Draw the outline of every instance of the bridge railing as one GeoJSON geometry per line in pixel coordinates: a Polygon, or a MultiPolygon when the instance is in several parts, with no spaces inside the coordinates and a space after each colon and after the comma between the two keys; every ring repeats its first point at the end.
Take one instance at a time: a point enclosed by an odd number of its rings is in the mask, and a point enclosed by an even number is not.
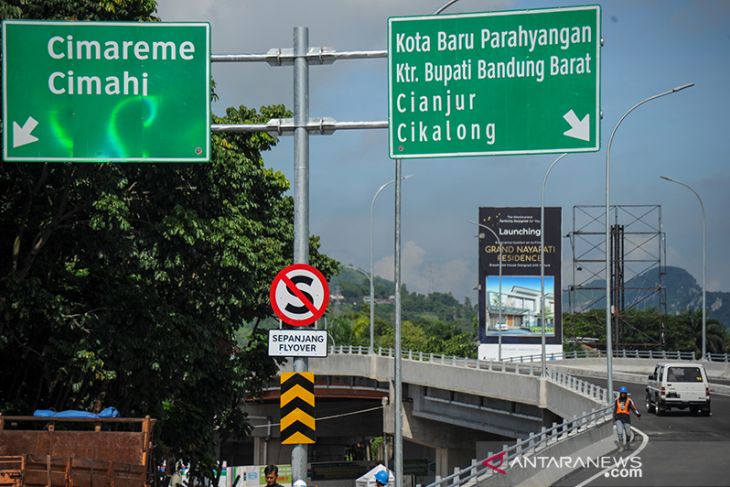
{"type": "Polygon", "coordinates": [[[534,433],[510,446],[505,445],[502,451],[494,455],[491,455],[479,462],[474,461],[471,466],[463,469],[456,468],[454,473],[444,478],[437,476],[435,481],[425,487],[446,487],[476,485],[477,480],[483,480],[496,474],[495,468],[508,471],[514,463],[517,458],[533,455],[559,442],[601,425],[610,420],[612,416],[612,407],[602,406],[588,413],[565,420],[561,423],[555,423],[549,428],[543,427],[540,432],[534,433]]]}
{"type": "MultiPolygon", "coordinates": [[[[516,364],[540,364],[543,355],[539,354],[512,357],[498,361],[487,361],[468,358],[408,350],[404,350],[403,359],[423,361],[427,362],[467,366],[473,368],[477,367],[476,363],[485,364],[497,364],[501,363],[516,364]]],[[[618,349],[613,351],[613,358],[631,358],[661,360],[681,360],[694,361],[698,359],[693,351],[639,350],[618,349]]],[[[578,359],[583,358],[604,358],[608,355],[602,350],[579,350],[546,354],[546,361],[578,359]]],[[[351,346],[330,346],[330,354],[340,354],[345,353],[350,354],[369,355],[369,348],[364,346],[351,346]]],[[[730,362],[730,354],[726,353],[718,354],[708,353],[706,357],[711,362],[730,362]]],[[[390,348],[379,347],[372,352],[378,356],[394,357],[394,350],[390,348]]],[[[491,365],[488,370],[500,370],[499,365],[491,365]]],[[[523,373],[529,373],[527,369],[522,368],[523,373]]],[[[485,368],[487,365],[480,365],[479,368],[485,368]]]]}
{"type": "MultiPolygon", "coordinates": [[[[676,351],[654,350],[630,350],[622,349],[613,351],[613,358],[631,358],[665,360],[680,360],[695,361],[696,357],[694,351],[676,351]]],[[[580,350],[546,354],[546,361],[563,360],[585,358],[604,358],[608,355],[602,350],[580,350]]],[[[541,354],[512,357],[503,360],[510,363],[528,363],[541,362],[542,358],[541,354]]],[[[708,354],[709,359],[715,361],[728,361],[728,354],[708,354]]]]}
{"type": "Polygon", "coordinates": [[[708,353],[707,356],[708,360],[714,362],[730,362],[730,354],[726,353],[722,354],[708,353]]]}
{"type": "MultiPolygon", "coordinates": [[[[541,373],[539,364],[525,363],[513,363],[494,361],[484,361],[472,358],[438,354],[409,350],[403,350],[402,355],[403,360],[407,360],[466,368],[486,370],[498,372],[506,372],[527,375],[539,376],[541,373]]],[[[358,346],[332,346],[329,350],[329,355],[344,354],[369,355],[368,347],[358,346]]],[[[394,349],[379,347],[373,350],[373,354],[379,356],[389,358],[394,357],[394,349]]]]}
{"type": "Polygon", "coordinates": [[[587,396],[599,403],[605,403],[608,399],[608,391],[607,389],[563,372],[552,369],[548,369],[546,372],[547,377],[557,384],[571,390],[587,396]]]}
{"type": "MultiPolygon", "coordinates": [[[[404,360],[408,360],[496,372],[503,372],[534,376],[540,376],[542,372],[540,363],[530,363],[498,361],[486,361],[470,358],[427,353],[409,350],[404,350],[402,354],[404,360]]],[[[584,395],[599,403],[605,402],[608,394],[607,390],[597,385],[562,372],[548,368],[544,373],[548,379],[561,386],[584,395]]],[[[346,354],[369,355],[369,347],[353,346],[340,346],[338,347],[330,347],[330,354],[346,354]]],[[[376,355],[386,357],[394,357],[394,349],[380,347],[372,352],[376,355]]]]}

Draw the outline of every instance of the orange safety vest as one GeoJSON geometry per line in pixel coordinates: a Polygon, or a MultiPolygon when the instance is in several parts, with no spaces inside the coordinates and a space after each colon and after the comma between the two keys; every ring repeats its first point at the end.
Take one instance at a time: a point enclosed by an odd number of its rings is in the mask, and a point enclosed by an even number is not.
{"type": "Polygon", "coordinates": [[[616,401],[616,414],[630,414],[631,399],[627,397],[626,401],[622,404],[619,398],[616,401]]]}

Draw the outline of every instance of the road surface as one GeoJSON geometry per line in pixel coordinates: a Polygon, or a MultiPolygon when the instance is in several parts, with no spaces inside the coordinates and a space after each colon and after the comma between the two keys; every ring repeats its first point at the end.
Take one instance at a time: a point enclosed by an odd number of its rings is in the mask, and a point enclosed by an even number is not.
{"type": "MultiPolygon", "coordinates": [[[[619,454],[615,449],[609,456],[615,458],[619,455],[624,458],[636,452],[634,460],[627,464],[629,468],[622,471],[611,469],[608,473],[599,468],[585,468],[565,477],[554,485],[558,487],[575,487],[598,475],[586,485],[593,487],[606,486],[664,486],[691,487],[730,486],[730,396],[712,395],[712,417],[694,416],[684,411],[673,411],[662,417],[647,413],[645,409],[645,386],[637,384],[626,384],[642,415],[641,419],[632,419],[632,425],[647,435],[648,441],[641,450],[642,437],[637,435],[631,449],[619,454]],[[606,473],[617,478],[606,477],[606,473]],[[640,469],[632,468],[640,464],[640,469]]],[[[605,380],[592,378],[583,378],[606,387],[605,380]]],[[[613,383],[616,388],[625,384],[613,383]]]]}

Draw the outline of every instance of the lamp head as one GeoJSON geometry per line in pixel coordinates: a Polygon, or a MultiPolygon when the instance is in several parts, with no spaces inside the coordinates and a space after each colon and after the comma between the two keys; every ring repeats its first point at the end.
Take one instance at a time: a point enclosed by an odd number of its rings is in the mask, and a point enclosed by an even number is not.
{"type": "Polygon", "coordinates": [[[692,83],[688,83],[672,88],[671,92],[675,93],[682,90],[695,86],[695,83],[691,82],[692,83]]]}

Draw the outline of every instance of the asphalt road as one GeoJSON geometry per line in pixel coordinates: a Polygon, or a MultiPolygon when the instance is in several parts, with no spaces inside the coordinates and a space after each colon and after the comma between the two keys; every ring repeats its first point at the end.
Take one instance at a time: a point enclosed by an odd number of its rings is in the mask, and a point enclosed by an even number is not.
{"type": "MultiPolygon", "coordinates": [[[[632,418],[632,425],[648,436],[647,444],[640,452],[642,437],[637,434],[630,450],[620,453],[615,450],[608,456],[626,458],[634,452],[635,457],[624,471],[611,469],[608,473],[616,478],[606,477],[601,468],[585,468],[565,477],[553,485],[561,487],[577,486],[598,474],[596,478],[586,484],[592,487],[603,486],[664,486],[691,487],[730,486],[730,396],[712,395],[712,417],[694,416],[684,411],[673,411],[661,417],[645,412],[645,386],[637,384],[626,384],[642,415],[641,419],[632,418]],[[640,468],[631,469],[640,463],[640,468]]],[[[605,379],[583,378],[590,381],[605,387],[605,379]]],[[[614,384],[616,388],[623,384],[614,384]]]]}

